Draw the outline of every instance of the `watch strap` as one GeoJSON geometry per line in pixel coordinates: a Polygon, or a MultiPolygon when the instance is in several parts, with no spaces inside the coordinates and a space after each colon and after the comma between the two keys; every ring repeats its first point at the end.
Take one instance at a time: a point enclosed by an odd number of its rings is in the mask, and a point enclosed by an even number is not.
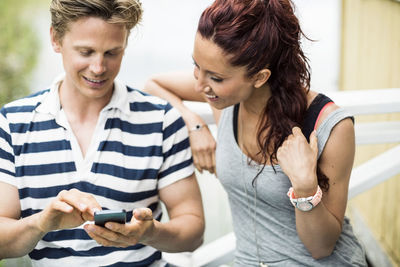
{"type": "Polygon", "coordinates": [[[294,191],[293,187],[290,187],[287,193],[288,196],[293,206],[296,207],[296,203],[300,201],[306,201],[310,202],[313,206],[314,207],[318,205],[322,198],[322,191],[319,185],[318,184],[317,191],[313,196],[302,198],[298,198],[296,199],[294,195],[294,191]]]}

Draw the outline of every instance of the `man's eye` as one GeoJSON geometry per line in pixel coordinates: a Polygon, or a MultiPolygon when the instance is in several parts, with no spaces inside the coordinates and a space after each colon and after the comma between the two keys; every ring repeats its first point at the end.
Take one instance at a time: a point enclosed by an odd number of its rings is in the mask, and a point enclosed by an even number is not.
{"type": "Polygon", "coordinates": [[[119,52],[117,51],[110,51],[106,52],[106,55],[111,56],[115,56],[119,54],[119,52]]]}
{"type": "Polygon", "coordinates": [[[89,56],[91,53],[91,51],[83,50],[79,52],[82,56],[89,56]]]}

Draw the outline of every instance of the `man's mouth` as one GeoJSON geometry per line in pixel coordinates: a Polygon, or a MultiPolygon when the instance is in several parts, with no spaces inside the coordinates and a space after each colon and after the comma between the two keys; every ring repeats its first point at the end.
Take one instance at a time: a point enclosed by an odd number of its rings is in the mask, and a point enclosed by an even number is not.
{"type": "Polygon", "coordinates": [[[106,80],[93,79],[83,76],[84,79],[92,83],[99,84],[101,84],[105,82],[106,80]]]}

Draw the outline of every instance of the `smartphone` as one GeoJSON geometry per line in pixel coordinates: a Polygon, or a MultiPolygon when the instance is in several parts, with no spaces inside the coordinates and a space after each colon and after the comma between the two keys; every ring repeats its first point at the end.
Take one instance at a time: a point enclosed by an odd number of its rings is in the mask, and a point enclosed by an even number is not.
{"type": "Polygon", "coordinates": [[[96,225],[104,227],[104,226],[106,222],[116,222],[122,224],[126,223],[126,212],[123,208],[123,210],[105,210],[97,211],[94,213],[95,225],[96,225]]]}

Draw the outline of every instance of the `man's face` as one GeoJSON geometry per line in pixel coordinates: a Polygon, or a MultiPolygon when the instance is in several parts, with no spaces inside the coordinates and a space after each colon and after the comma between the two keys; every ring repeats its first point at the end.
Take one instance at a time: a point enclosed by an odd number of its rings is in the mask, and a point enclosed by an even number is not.
{"type": "Polygon", "coordinates": [[[52,42],[54,50],[62,55],[64,68],[66,76],[61,87],[78,98],[82,97],[88,100],[102,99],[105,100],[110,99],[113,89],[113,82],[119,71],[122,59],[126,45],[128,32],[123,25],[110,24],[102,19],[94,17],[86,17],[78,20],[69,24],[69,29],[61,40],[56,40],[54,31],[52,29],[52,42]]]}

